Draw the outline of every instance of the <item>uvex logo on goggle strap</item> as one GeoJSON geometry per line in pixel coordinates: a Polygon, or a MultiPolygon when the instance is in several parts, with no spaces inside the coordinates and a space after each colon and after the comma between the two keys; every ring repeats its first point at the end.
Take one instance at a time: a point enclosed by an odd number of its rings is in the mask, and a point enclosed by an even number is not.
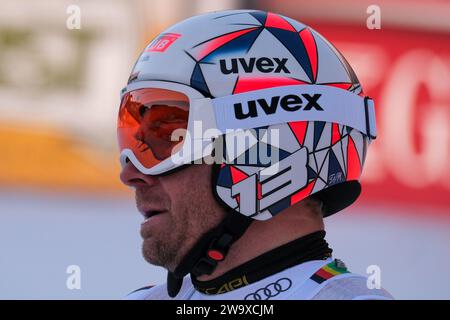
{"type": "Polygon", "coordinates": [[[237,74],[241,70],[246,73],[250,73],[254,71],[255,67],[259,71],[263,73],[279,73],[282,71],[285,73],[291,73],[286,66],[287,58],[271,58],[265,57],[257,58],[253,57],[251,58],[233,58],[229,60],[229,64],[225,59],[220,59],[220,69],[223,74],[237,74]]]}
{"type": "Polygon", "coordinates": [[[303,107],[303,101],[301,97],[293,94],[282,96],[273,96],[269,102],[265,99],[249,100],[246,102],[247,106],[245,113],[244,110],[243,103],[239,102],[234,104],[234,110],[236,119],[245,119],[251,117],[258,117],[258,105],[267,115],[276,113],[277,109],[280,107],[286,111],[296,111],[303,108],[303,111],[308,111],[314,108],[316,110],[323,111],[323,108],[319,105],[318,100],[321,96],[321,94],[301,94],[301,96],[307,100],[307,104],[303,107]]]}

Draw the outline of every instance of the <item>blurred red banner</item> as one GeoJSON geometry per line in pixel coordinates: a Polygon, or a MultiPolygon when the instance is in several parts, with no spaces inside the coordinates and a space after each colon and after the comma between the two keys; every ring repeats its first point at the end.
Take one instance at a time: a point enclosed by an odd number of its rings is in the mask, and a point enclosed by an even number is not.
{"type": "Polygon", "coordinates": [[[443,32],[384,28],[380,30],[369,30],[365,26],[339,23],[331,24],[305,21],[332,42],[343,54],[356,71],[365,93],[375,99],[378,125],[378,139],[373,142],[370,148],[363,178],[363,188],[362,201],[372,201],[414,205],[419,204],[450,208],[450,34],[443,32]]]}

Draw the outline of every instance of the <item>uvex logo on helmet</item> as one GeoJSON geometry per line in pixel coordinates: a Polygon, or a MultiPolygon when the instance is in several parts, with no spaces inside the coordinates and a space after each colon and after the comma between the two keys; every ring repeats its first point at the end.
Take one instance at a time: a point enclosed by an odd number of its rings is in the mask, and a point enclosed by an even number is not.
{"type": "Polygon", "coordinates": [[[233,58],[227,62],[227,60],[223,59],[220,60],[220,68],[222,73],[225,74],[239,73],[240,68],[244,73],[249,73],[253,72],[255,68],[259,71],[263,73],[279,73],[282,71],[285,73],[291,73],[285,65],[288,60],[287,58],[271,58],[265,57],[257,58],[253,57],[248,59],[244,58],[233,58]]]}
{"type": "MultiPolygon", "coordinates": [[[[286,111],[297,111],[303,107],[303,101],[301,97],[293,94],[289,94],[281,97],[279,96],[273,96],[269,103],[266,99],[248,100],[247,103],[248,111],[244,114],[243,106],[241,102],[234,104],[234,110],[236,119],[244,119],[250,117],[258,117],[258,105],[267,115],[276,113],[279,106],[286,111]]],[[[323,108],[319,105],[318,100],[321,96],[321,94],[300,94],[307,100],[307,104],[304,106],[303,111],[308,111],[314,108],[315,110],[319,111],[323,111],[323,108]]]]}

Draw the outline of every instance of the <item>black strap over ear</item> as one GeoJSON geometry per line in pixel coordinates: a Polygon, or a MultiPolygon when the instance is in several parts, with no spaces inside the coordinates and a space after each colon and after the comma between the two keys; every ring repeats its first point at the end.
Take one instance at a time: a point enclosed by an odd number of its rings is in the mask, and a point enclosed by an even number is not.
{"type": "Polygon", "coordinates": [[[182,286],[183,280],[183,278],[179,278],[174,275],[175,274],[169,271],[167,277],[167,285],[168,295],[173,298],[174,297],[177,295],[180,290],[182,286]]]}
{"type": "Polygon", "coordinates": [[[203,236],[192,248],[173,272],[168,272],[167,287],[169,296],[175,297],[181,288],[183,277],[190,273],[197,277],[204,274],[211,274],[216,269],[217,265],[220,261],[224,260],[232,244],[240,238],[250,225],[253,219],[231,211],[227,215],[223,221],[215,228],[203,236]]]}

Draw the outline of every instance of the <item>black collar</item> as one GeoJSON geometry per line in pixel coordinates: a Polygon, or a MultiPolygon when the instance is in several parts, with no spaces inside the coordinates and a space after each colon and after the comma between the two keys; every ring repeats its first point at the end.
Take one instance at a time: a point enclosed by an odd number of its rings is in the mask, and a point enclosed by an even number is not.
{"type": "Polygon", "coordinates": [[[331,257],[332,249],[329,248],[328,244],[325,240],[325,231],[321,230],[307,235],[269,251],[237,267],[214,279],[206,281],[200,281],[191,273],[192,282],[195,288],[199,291],[206,294],[219,294],[228,292],[255,282],[293,266],[312,260],[322,260],[331,257]]]}

